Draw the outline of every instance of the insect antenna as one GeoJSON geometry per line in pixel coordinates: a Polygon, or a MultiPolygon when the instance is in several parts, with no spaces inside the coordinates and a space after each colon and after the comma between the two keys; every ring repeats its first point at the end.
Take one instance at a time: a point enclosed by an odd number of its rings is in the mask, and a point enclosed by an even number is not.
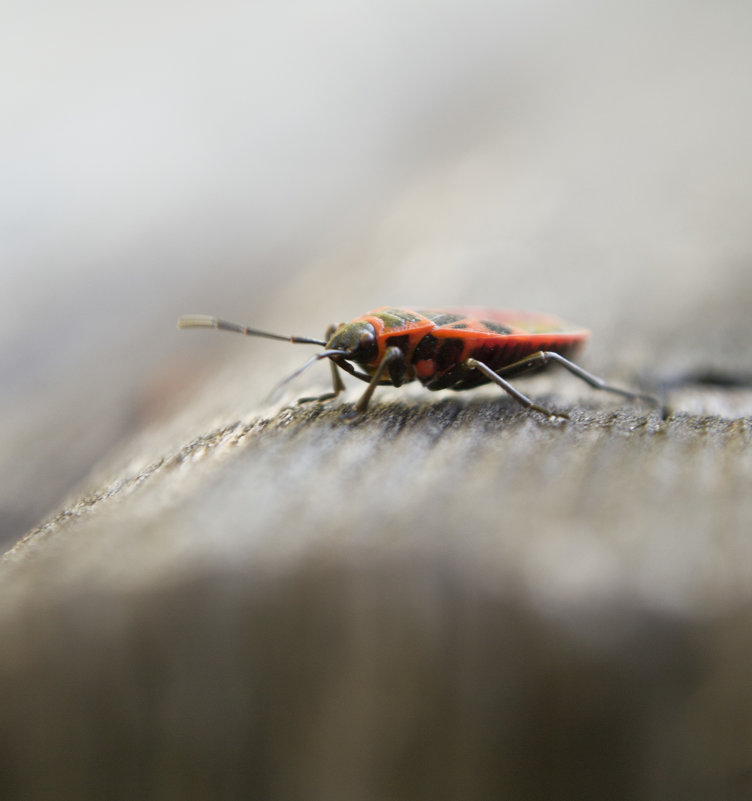
{"type": "Polygon", "coordinates": [[[197,327],[212,328],[239,333],[244,335],[261,337],[298,344],[313,344],[325,347],[326,341],[308,337],[286,336],[272,333],[230,322],[208,315],[184,315],[178,319],[178,328],[190,328],[197,327]]]}
{"type": "Polygon", "coordinates": [[[282,380],[273,388],[268,397],[270,401],[279,393],[282,388],[319,360],[334,356],[349,356],[349,351],[337,349],[329,349],[318,353],[308,360],[304,364],[282,380]]]}

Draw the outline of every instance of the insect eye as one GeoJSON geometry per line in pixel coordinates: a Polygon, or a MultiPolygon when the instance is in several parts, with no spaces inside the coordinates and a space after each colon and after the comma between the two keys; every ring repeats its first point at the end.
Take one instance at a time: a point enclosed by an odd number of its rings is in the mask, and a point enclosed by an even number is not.
{"type": "Polygon", "coordinates": [[[359,338],[359,348],[366,348],[373,344],[375,337],[375,335],[370,331],[367,330],[362,332],[359,338]]]}

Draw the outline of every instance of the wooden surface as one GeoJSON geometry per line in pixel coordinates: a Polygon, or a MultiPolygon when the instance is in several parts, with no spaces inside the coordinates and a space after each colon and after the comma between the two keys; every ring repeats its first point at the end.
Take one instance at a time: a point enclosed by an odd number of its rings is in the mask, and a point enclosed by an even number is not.
{"type": "MultiPolygon", "coordinates": [[[[26,262],[39,271],[4,293],[0,432],[0,524],[9,547],[0,566],[0,798],[529,799],[746,799],[752,797],[752,373],[750,196],[747,12],[742,6],[715,10],[659,4],[633,16],[620,6],[563,15],[552,6],[533,18],[497,17],[488,25],[482,3],[432,24],[397,7],[368,19],[342,17],[346,55],[306,20],[252,20],[283,54],[290,30],[301,32],[291,73],[248,43],[215,51],[242,59],[193,76],[190,125],[180,115],[159,146],[151,117],[134,115],[161,159],[185,156],[196,169],[163,173],[134,158],[129,127],[113,142],[121,160],[61,186],[46,172],[38,198],[66,197],[61,232],[32,228],[26,262]],[[571,411],[569,422],[528,414],[497,390],[431,394],[418,387],[379,390],[364,418],[342,419],[361,386],[333,405],[294,406],[295,397],[325,389],[326,367],[312,368],[272,404],[266,393],[316,350],[207,332],[177,332],[177,315],[204,311],[284,333],[321,336],[327,325],[384,304],[513,306],[560,315],[593,331],[580,363],[617,384],[661,392],[668,414],[598,394],[560,370],[518,384],[538,401],[571,411]],[[268,86],[247,86],[245,75],[276,76],[268,86]]],[[[208,30],[194,11],[172,53],[188,69],[208,30]]],[[[118,108],[152,88],[155,71],[127,61],[136,91],[114,93],[118,108]]],[[[83,113],[71,124],[84,135],[91,123],[83,113]]]]}
{"type": "Polygon", "coordinates": [[[447,400],[381,404],[355,423],[343,420],[339,408],[305,407],[212,430],[103,486],[31,533],[4,558],[3,579],[2,723],[13,769],[2,773],[6,798],[27,791],[42,798],[52,778],[59,797],[95,797],[116,781],[123,798],[147,792],[159,797],[188,797],[433,798],[529,797],[544,793],[566,798],[748,797],[752,763],[752,610],[750,606],[752,435],[749,419],[650,415],[626,408],[576,407],[569,423],[536,419],[502,399],[447,400]],[[38,721],[55,723],[39,741],[38,721]]]}

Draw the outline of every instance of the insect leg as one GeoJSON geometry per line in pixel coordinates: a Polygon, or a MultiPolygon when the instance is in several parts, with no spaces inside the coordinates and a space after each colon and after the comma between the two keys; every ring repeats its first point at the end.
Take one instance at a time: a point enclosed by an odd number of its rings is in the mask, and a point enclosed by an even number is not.
{"type": "MultiPolygon", "coordinates": [[[[337,397],[346,388],[339,374],[335,361],[330,359],[330,365],[333,391],[316,396],[300,398],[296,403],[301,404],[311,402],[323,402],[337,397]]],[[[333,324],[327,328],[324,341],[329,342],[337,327],[333,324]]]]}
{"type": "Polygon", "coordinates": [[[365,411],[376,387],[381,383],[382,376],[391,362],[397,359],[403,358],[403,353],[399,347],[393,346],[387,348],[383,357],[372,377],[364,393],[356,403],[354,409],[354,413],[361,413],[365,411]]]}
{"type": "MultiPolygon", "coordinates": [[[[345,386],[337,368],[337,365],[334,360],[330,360],[330,365],[333,390],[330,397],[336,397],[345,390],[345,386]]],[[[332,324],[327,328],[325,338],[328,343],[336,330],[336,325],[332,324]]]]}
{"type": "Polygon", "coordinates": [[[499,372],[516,371],[529,365],[531,368],[544,366],[550,362],[558,363],[574,375],[596,389],[618,394],[627,398],[647,401],[660,406],[660,401],[651,395],[639,393],[622,389],[609,385],[602,379],[590,373],[558,353],[550,351],[540,351],[527,358],[504,368],[499,372]]]}
{"type": "Polygon", "coordinates": [[[536,411],[550,417],[556,416],[566,418],[568,418],[568,414],[561,412],[555,412],[535,404],[531,399],[522,393],[507,381],[485,364],[471,357],[465,360],[464,365],[471,369],[476,369],[503,389],[522,405],[531,410],[536,411]]]}

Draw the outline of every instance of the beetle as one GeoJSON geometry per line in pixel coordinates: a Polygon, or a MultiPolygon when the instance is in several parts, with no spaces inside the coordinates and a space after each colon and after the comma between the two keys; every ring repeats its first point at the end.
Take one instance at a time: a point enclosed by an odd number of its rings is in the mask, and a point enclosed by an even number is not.
{"type": "Polygon", "coordinates": [[[593,387],[631,399],[658,402],[651,396],[614,387],[570,361],[569,357],[577,353],[589,336],[589,331],[569,324],[555,317],[531,312],[465,307],[438,309],[418,309],[398,307],[381,307],[344,324],[330,326],[323,340],[305,337],[279,335],[205,315],[185,315],[178,320],[179,328],[206,327],[301,344],[313,344],[324,348],[285,380],[283,384],[317,361],[326,358],[331,365],[333,391],[316,398],[305,398],[300,401],[333,399],[345,389],[338,368],[369,384],[352,410],[357,414],[365,411],[376,388],[381,385],[398,386],[417,379],[429,390],[465,390],[492,382],[497,384],[524,407],[548,416],[569,417],[565,412],[555,412],[539,405],[508,382],[510,376],[540,370],[557,363],[593,387]]]}

